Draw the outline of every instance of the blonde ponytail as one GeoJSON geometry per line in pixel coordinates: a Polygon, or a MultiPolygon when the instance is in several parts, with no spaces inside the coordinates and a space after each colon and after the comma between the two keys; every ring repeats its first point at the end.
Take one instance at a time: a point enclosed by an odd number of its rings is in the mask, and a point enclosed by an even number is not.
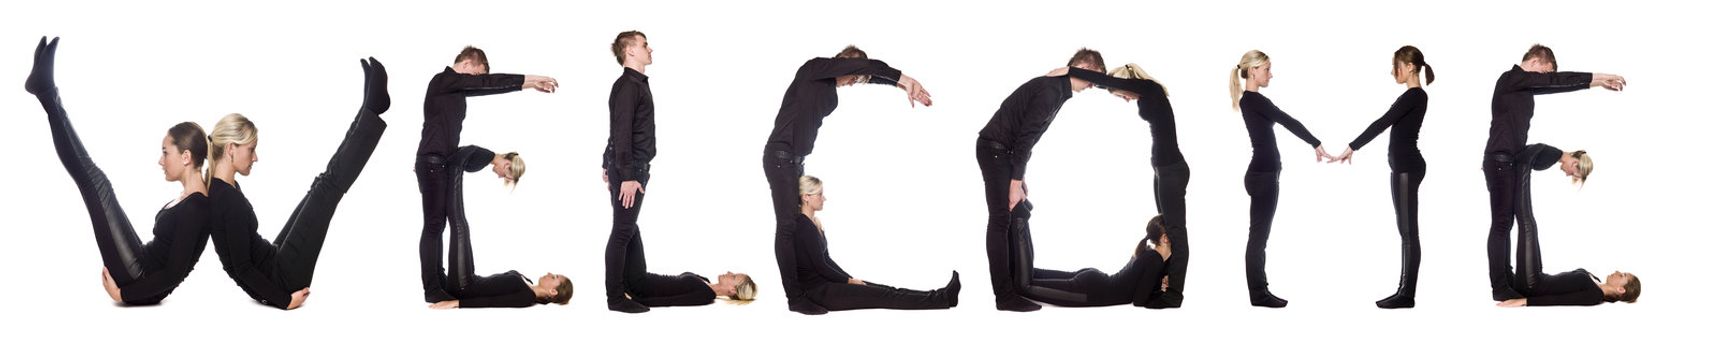
{"type": "MultiPolygon", "coordinates": [[[[1128,63],[1109,72],[1111,76],[1124,79],[1149,80],[1156,80],[1146,72],[1139,66],[1133,63],[1128,63]]],[[[1161,87],[1162,81],[1157,81],[1161,87]]],[[[1165,88],[1165,95],[1167,95],[1167,89],[1165,88]]]]}
{"type": "Polygon", "coordinates": [[[211,163],[205,175],[205,182],[211,182],[213,178],[212,172],[215,167],[214,163],[218,162],[226,157],[225,151],[226,145],[245,145],[255,143],[258,137],[257,127],[246,117],[236,112],[225,116],[215,124],[208,134],[207,151],[208,157],[211,163]]]}
{"type": "Polygon", "coordinates": [[[1239,100],[1242,94],[1241,79],[1250,79],[1245,69],[1261,66],[1269,61],[1269,56],[1258,50],[1252,50],[1245,53],[1237,65],[1231,70],[1230,89],[1233,109],[1239,111],[1239,100]]]}

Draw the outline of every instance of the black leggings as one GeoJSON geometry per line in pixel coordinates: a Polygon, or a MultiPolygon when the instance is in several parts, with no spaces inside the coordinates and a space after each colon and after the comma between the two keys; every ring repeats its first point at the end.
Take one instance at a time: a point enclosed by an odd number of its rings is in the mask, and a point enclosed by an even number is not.
{"type": "Polygon", "coordinates": [[[318,258],[333,216],[340,201],[353,185],[376,148],[387,125],[376,113],[361,108],[349,127],[342,141],[323,172],[314,179],[309,189],[286,221],[286,225],[275,239],[276,253],[274,257],[279,277],[288,292],[296,291],[310,286],[318,258]]]}
{"type": "MultiPolygon", "coordinates": [[[[448,269],[444,286],[437,286],[438,290],[444,289],[451,296],[459,299],[493,297],[514,293],[522,282],[516,271],[485,277],[476,274],[471,238],[471,230],[465,214],[463,198],[463,172],[455,170],[447,180],[450,189],[446,194],[446,210],[450,227],[449,248],[447,252],[448,269]]],[[[439,233],[436,242],[440,243],[439,233]]]]}
{"type": "Polygon", "coordinates": [[[1265,247],[1269,238],[1279,197],[1279,181],[1280,171],[1247,172],[1244,182],[1246,191],[1252,197],[1249,212],[1251,221],[1245,256],[1245,266],[1248,289],[1253,292],[1260,292],[1268,290],[1268,283],[1265,269],[1266,257],[1265,247]]]}
{"type": "MultiPolygon", "coordinates": [[[[146,250],[121,207],[104,172],[94,163],[73,127],[59,97],[57,88],[53,87],[51,76],[40,76],[43,86],[39,89],[32,88],[47,115],[53,141],[58,157],[79,190],[90,217],[92,229],[105,267],[118,286],[125,286],[157,271],[149,271],[144,265],[146,250]]],[[[52,74],[52,57],[38,57],[37,71],[31,75],[52,74]]]]}
{"type": "Polygon", "coordinates": [[[946,309],[951,307],[951,300],[945,288],[931,291],[922,291],[899,288],[866,281],[866,285],[856,285],[843,283],[821,282],[813,282],[804,294],[809,300],[831,311],[863,309],[888,309],[907,310],[930,309],[946,309]]]}
{"type": "MultiPolygon", "coordinates": [[[[638,286],[646,274],[646,267],[639,228],[637,222],[645,196],[642,192],[635,193],[634,202],[631,208],[624,208],[619,198],[622,181],[615,169],[608,169],[610,200],[613,213],[613,225],[605,251],[605,285],[608,302],[614,303],[626,300],[626,293],[630,288],[638,286]]],[[[643,178],[638,180],[642,186],[648,183],[648,178],[643,178]]]]}
{"type": "Polygon", "coordinates": [[[1169,280],[1168,290],[1164,294],[1178,302],[1184,291],[1189,252],[1186,224],[1186,190],[1190,180],[1190,169],[1186,163],[1176,163],[1154,167],[1154,199],[1170,236],[1173,254],[1164,266],[1169,280]]]}
{"type": "Polygon", "coordinates": [[[774,253],[789,306],[801,304],[806,301],[805,288],[796,278],[798,271],[793,236],[796,216],[800,215],[799,178],[804,173],[803,158],[791,156],[791,152],[781,151],[766,147],[762,160],[764,171],[770,190],[776,223],[775,230],[774,253]]]}
{"type": "Polygon", "coordinates": [[[1418,190],[1425,176],[1424,169],[1415,171],[1394,171],[1391,176],[1391,193],[1397,221],[1398,231],[1402,238],[1401,249],[1401,289],[1411,299],[1415,290],[1421,257],[1418,226],[1418,190]]]}
{"type": "Polygon", "coordinates": [[[1165,262],[1147,243],[1149,239],[1142,239],[1136,247],[1135,254],[1124,267],[1113,274],[1106,274],[1094,268],[1086,268],[1071,272],[1036,268],[1034,264],[1035,254],[1030,234],[1029,223],[1031,204],[1027,202],[1017,206],[1010,216],[1009,231],[1013,246],[1017,247],[1013,252],[1013,259],[1016,263],[1015,279],[1022,281],[1015,286],[1021,295],[1031,299],[1060,306],[1074,307],[1119,305],[1130,303],[1143,306],[1158,291],[1159,279],[1165,276],[1165,262]]]}

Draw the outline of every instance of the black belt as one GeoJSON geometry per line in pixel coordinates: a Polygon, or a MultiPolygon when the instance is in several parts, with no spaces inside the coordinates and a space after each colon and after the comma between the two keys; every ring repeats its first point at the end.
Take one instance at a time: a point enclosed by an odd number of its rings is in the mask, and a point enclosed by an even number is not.
{"type": "Polygon", "coordinates": [[[1513,162],[1513,155],[1506,152],[1495,152],[1487,155],[1487,159],[1498,162],[1513,162]]]}
{"type": "Polygon", "coordinates": [[[978,141],[978,146],[983,147],[990,148],[995,150],[1006,151],[1004,152],[1010,151],[1010,148],[1006,145],[1002,143],[981,138],[978,141]]]}
{"type": "Polygon", "coordinates": [[[796,155],[788,151],[781,151],[777,150],[775,151],[766,151],[766,154],[771,156],[777,159],[786,161],[793,164],[803,164],[804,157],[796,155]]]}

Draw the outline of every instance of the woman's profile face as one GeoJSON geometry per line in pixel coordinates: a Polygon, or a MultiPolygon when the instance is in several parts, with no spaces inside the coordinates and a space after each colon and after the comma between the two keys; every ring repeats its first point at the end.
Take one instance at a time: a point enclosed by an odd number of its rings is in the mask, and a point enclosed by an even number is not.
{"type": "Polygon", "coordinates": [[[1265,61],[1263,64],[1258,66],[1249,68],[1249,80],[1255,81],[1259,87],[1268,87],[1273,76],[1271,72],[1272,64],[1270,61],[1265,61]]]}
{"type": "Polygon", "coordinates": [[[517,180],[508,176],[507,169],[511,168],[511,160],[503,159],[499,163],[492,166],[492,170],[497,176],[497,177],[508,181],[512,181],[517,180]]]}
{"type": "Polygon", "coordinates": [[[184,171],[182,151],[174,144],[171,135],[169,134],[163,137],[161,144],[161,153],[158,162],[162,169],[165,180],[170,182],[179,180],[182,176],[184,171]]]}
{"type": "Polygon", "coordinates": [[[257,144],[261,141],[254,141],[250,143],[242,145],[230,144],[227,147],[227,157],[231,161],[235,171],[242,175],[249,176],[254,165],[258,160],[256,153],[257,144]]]}

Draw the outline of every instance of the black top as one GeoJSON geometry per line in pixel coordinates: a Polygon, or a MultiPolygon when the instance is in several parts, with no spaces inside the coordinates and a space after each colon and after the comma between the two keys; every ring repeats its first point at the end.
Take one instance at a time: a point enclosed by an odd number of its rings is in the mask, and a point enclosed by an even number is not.
{"type": "Polygon", "coordinates": [[[610,118],[609,139],[603,157],[603,169],[614,169],[620,177],[614,181],[626,181],[639,180],[648,177],[649,164],[656,152],[653,96],[650,90],[647,75],[630,68],[624,68],[622,74],[612,86],[609,101],[610,118]],[[615,152],[618,144],[621,152],[615,152]]]}
{"type": "Polygon", "coordinates": [[[1576,91],[1588,88],[1592,80],[1592,73],[1572,72],[1555,72],[1547,73],[1529,72],[1516,65],[1499,77],[1495,86],[1491,107],[1492,116],[1490,133],[1485,150],[1486,154],[1502,152],[1511,154],[1516,153],[1525,146],[1535,106],[1534,95],[1576,91]]]}
{"type": "Polygon", "coordinates": [[[418,156],[429,155],[446,156],[453,152],[459,140],[467,110],[466,97],[490,95],[518,91],[522,88],[525,76],[514,74],[498,74],[470,75],[457,73],[449,67],[429,80],[424,103],[424,120],[420,143],[417,152],[418,156]]]}
{"type": "Polygon", "coordinates": [[[1109,76],[1100,72],[1077,68],[1069,68],[1069,74],[1075,78],[1089,81],[1102,87],[1127,91],[1137,95],[1138,112],[1142,119],[1148,122],[1153,140],[1152,147],[1152,165],[1157,166],[1176,164],[1185,164],[1185,159],[1179,148],[1173,111],[1163,86],[1154,80],[1126,79],[1109,76]]]}
{"type": "Polygon", "coordinates": [[[210,184],[212,239],[224,269],[237,285],[255,300],[282,309],[287,308],[290,302],[290,294],[294,292],[286,289],[283,282],[276,279],[276,267],[273,263],[276,247],[258,234],[258,222],[252,206],[237,184],[229,184],[223,180],[215,179],[210,184]]]}
{"type": "Polygon", "coordinates": [[[828,252],[827,242],[823,233],[810,218],[803,215],[798,215],[794,233],[797,264],[797,277],[807,288],[822,283],[831,283],[842,284],[847,283],[851,276],[832,260],[828,252]]]}
{"type": "Polygon", "coordinates": [[[1423,170],[1425,162],[1417,146],[1417,140],[1426,112],[1428,97],[1421,87],[1408,88],[1394,103],[1389,110],[1368,127],[1347,146],[1354,150],[1358,150],[1379,135],[1386,127],[1391,129],[1390,143],[1388,153],[1392,169],[1403,170],[1414,165],[1423,170]]]}
{"type": "Polygon", "coordinates": [[[1279,124],[1292,133],[1313,147],[1319,147],[1322,143],[1308,131],[1300,122],[1281,110],[1268,98],[1257,92],[1245,91],[1239,101],[1242,114],[1254,151],[1254,156],[1248,168],[1248,172],[1272,171],[1281,171],[1281,162],[1273,126],[1279,124]]]}
{"type": "Polygon", "coordinates": [[[158,211],[153,229],[154,239],[143,246],[142,271],[148,271],[143,277],[119,288],[122,301],[127,304],[137,305],[156,304],[172,293],[193,269],[203,252],[210,234],[207,223],[210,205],[208,196],[198,193],[192,193],[173,206],[164,208],[158,211]]]}
{"type": "Polygon", "coordinates": [[[506,272],[479,277],[469,283],[464,289],[449,292],[458,299],[460,308],[519,307],[529,307],[537,304],[535,294],[523,275],[514,270],[506,272]]]}
{"type": "Polygon", "coordinates": [[[627,291],[634,301],[647,306],[691,306],[712,304],[717,296],[708,284],[709,279],[687,271],[678,275],[670,276],[649,274],[646,278],[651,280],[651,288],[644,290],[627,291]]]}
{"type": "Polygon", "coordinates": [[[1526,171],[1526,169],[1537,170],[1545,170],[1559,163],[1563,154],[1563,150],[1541,143],[1537,143],[1524,147],[1521,152],[1515,155],[1515,160],[1518,167],[1524,167],[1522,171],[1526,171]]]}
{"type": "Polygon", "coordinates": [[[1012,169],[1011,180],[1023,180],[1032,149],[1054,119],[1062,106],[1072,95],[1070,76],[1060,77],[1037,77],[1021,85],[1007,97],[983,129],[979,131],[980,139],[999,143],[1008,148],[1011,157],[1012,169]]]}
{"type": "Polygon", "coordinates": [[[1596,278],[1584,268],[1552,275],[1541,275],[1533,288],[1520,291],[1527,299],[1527,306],[1585,306],[1598,305],[1604,302],[1603,290],[1596,284],[1596,278]]]}
{"type": "MultiPolygon", "coordinates": [[[[464,172],[474,172],[479,171],[490,165],[495,156],[495,153],[482,147],[473,145],[466,145],[457,149],[446,164],[453,166],[457,166],[464,172]]],[[[456,176],[464,176],[460,173],[452,173],[456,176]]]]}
{"type": "Polygon", "coordinates": [[[847,58],[813,58],[800,67],[785,94],[772,131],[765,148],[790,151],[796,156],[802,157],[811,154],[822,119],[833,112],[838,104],[836,78],[851,75],[867,75],[871,83],[895,85],[902,73],[879,60],[847,58]]]}

